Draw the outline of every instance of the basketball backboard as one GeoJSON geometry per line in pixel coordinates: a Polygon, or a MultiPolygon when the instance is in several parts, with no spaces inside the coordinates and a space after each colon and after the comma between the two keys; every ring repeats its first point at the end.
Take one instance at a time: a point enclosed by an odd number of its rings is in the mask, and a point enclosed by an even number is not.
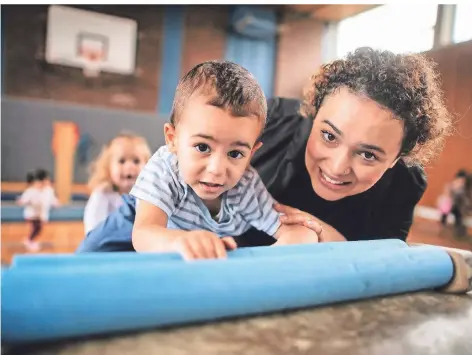
{"type": "Polygon", "coordinates": [[[49,9],[46,42],[46,61],[50,63],[81,68],[86,76],[96,76],[102,71],[126,75],[133,74],[135,70],[137,31],[137,23],[133,20],[65,6],[51,5],[49,9]]]}

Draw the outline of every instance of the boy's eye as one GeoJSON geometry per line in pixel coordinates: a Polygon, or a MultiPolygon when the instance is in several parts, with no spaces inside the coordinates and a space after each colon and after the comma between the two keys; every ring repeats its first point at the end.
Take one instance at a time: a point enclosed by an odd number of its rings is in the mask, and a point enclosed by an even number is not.
{"type": "Polygon", "coordinates": [[[336,137],[331,133],[327,131],[321,131],[323,139],[328,142],[334,142],[336,139],[336,137]]]}
{"type": "Polygon", "coordinates": [[[235,150],[228,152],[228,156],[234,159],[242,159],[240,158],[244,157],[244,154],[242,152],[235,150]]]}
{"type": "Polygon", "coordinates": [[[125,159],[124,158],[120,158],[118,162],[120,163],[118,164],[124,164],[125,163],[125,159]]]}
{"type": "Polygon", "coordinates": [[[195,149],[200,152],[203,153],[209,153],[210,151],[210,147],[206,144],[201,143],[196,145],[195,144],[195,149]]]}
{"type": "Polygon", "coordinates": [[[133,161],[135,165],[139,165],[141,162],[142,161],[138,158],[135,158],[133,161]]]}

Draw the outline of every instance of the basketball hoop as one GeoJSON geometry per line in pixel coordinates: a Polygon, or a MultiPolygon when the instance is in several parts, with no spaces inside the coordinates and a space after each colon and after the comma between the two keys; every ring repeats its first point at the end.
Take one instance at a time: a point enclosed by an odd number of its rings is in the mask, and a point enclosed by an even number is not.
{"type": "Polygon", "coordinates": [[[83,76],[90,78],[95,78],[99,76],[101,71],[101,66],[103,57],[101,49],[85,48],[81,48],[80,55],[82,59],[83,65],[83,76]]]}

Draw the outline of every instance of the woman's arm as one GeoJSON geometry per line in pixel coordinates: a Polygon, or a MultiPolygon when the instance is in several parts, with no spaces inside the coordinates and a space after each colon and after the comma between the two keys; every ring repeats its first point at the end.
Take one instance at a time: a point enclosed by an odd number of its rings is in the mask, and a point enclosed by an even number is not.
{"type": "Polygon", "coordinates": [[[282,224],[276,233],[274,237],[278,240],[273,245],[303,244],[312,243],[316,243],[320,241],[319,236],[320,231],[321,233],[321,227],[316,231],[310,228],[306,228],[305,226],[300,224],[296,224],[292,225],[282,224]]]}

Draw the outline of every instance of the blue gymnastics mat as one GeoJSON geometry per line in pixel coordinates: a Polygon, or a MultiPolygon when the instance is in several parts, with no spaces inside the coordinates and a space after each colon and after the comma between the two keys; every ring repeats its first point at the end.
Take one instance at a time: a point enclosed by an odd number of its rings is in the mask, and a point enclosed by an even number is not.
{"type": "MultiPolygon", "coordinates": [[[[51,209],[50,216],[50,221],[81,221],[83,220],[85,204],[83,203],[75,203],[63,206],[56,208],[51,209]]],[[[2,203],[1,210],[1,223],[16,222],[24,222],[23,211],[23,207],[15,205],[11,203],[2,203]]]]}

